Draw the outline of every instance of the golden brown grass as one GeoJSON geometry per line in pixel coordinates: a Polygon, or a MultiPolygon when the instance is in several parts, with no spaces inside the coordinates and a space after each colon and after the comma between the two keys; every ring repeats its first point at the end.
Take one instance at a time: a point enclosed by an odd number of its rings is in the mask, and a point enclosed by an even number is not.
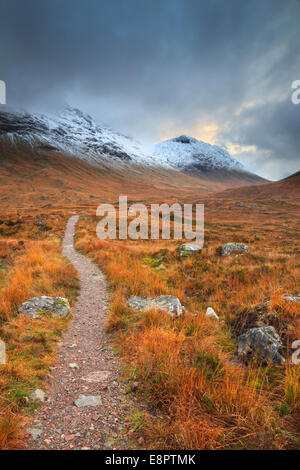
{"type": "Polygon", "coordinates": [[[144,425],[143,431],[148,446],[172,449],[291,448],[297,446],[297,410],[299,406],[299,367],[288,364],[285,370],[272,366],[262,367],[255,363],[243,366],[232,362],[236,349],[236,338],[231,326],[239,312],[245,312],[270,299],[270,308],[278,313],[279,322],[276,326],[284,336],[289,360],[292,351],[288,348],[291,341],[299,335],[300,306],[283,301],[283,293],[298,293],[300,285],[300,245],[296,222],[290,213],[284,217],[292,227],[287,230],[282,223],[282,217],[276,206],[267,221],[264,214],[243,214],[236,211],[240,217],[239,223],[230,218],[230,212],[225,210],[223,220],[214,208],[215,203],[209,201],[206,225],[206,242],[202,253],[181,260],[175,251],[179,243],[172,241],[97,241],[95,230],[96,219],[88,217],[80,221],[77,233],[77,248],[89,254],[105,271],[113,290],[108,328],[113,333],[126,367],[127,375],[139,381],[138,397],[146,397],[156,411],[147,415],[148,423],[144,425]],[[142,313],[133,311],[126,306],[126,299],[131,295],[155,296],[168,293],[178,296],[189,312],[184,317],[174,321],[164,313],[154,311],[142,313]],[[216,247],[227,241],[241,241],[249,244],[251,252],[242,256],[218,257],[215,253],[216,247]],[[204,316],[207,306],[212,306],[220,316],[220,322],[216,324],[204,316]],[[165,250],[164,269],[156,270],[161,250],[165,250]]]}
{"type": "Polygon", "coordinates": [[[78,281],[76,271],[61,255],[61,243],[58,237],[64,229],[65,218],[58,215],[47,217],[47,223],[44,215],[39,214],[35,217],[29,214],[18,217],[6,214],[2,220],[0,240],[0,261],[2,268],[0,272],[0,338],[6,343],[7,355],[7,363],[0,366],[0,449],[22,448],[23,431],[22,430],[23,416],[31,413],[35,405],[28,403],[27,397],[34,388],[41,387],[55,359],[56,347],[62,332],[68,325],[68,319],[59,319],[43,318],[37,321],[18,316],[17,309],[22,302],[32,297],[41,295],[60,296],[66,297],[72,302],[76,295],[78,281]],[[13,234],[9,231],[14,227],[13,234]]]}

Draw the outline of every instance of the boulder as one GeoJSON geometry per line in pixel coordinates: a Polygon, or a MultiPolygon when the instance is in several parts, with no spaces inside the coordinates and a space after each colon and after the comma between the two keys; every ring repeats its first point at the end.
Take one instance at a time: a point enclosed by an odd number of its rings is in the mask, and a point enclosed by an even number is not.
{"type": "Polygon", "coordinates": [[[273,326],[268,326],[264,327],[259,327],[250,329],[238,337],[238,356],[244,360],[250,357],[254,357],[256,356],[264,360],[266,363],[270,361],[280,365],[284,364],[285,360],[279,351],[282,349],[282,343],[280,337],[273,326]]]}
{"type": "Polygon", "coordinates": [[[205,316],[212,319],[217,320],[219,320],[219,318],[217,314],[216,313],[213,308],[209,307],[208,307],[206,311],[206,312],[205,316]]]}
{"type": "Polygon", "coordinates": [[[41,296],[30,299],[22,304],[19,309],[19,314],[27,316],[33,319],[41,319],[44,315],[46,316],[63,318],[68,316],[70,313],[70,306],[68,300],[64,298],[60,297],[55,297],[41,296]]]}
{"type": "Polygon", "coordinates": [[[177,297],[169,295],[164,295],[155,298],[141,297],[132,296],[127,300],[127,305],[132,308],[139,311],[147,311],[151,309],[157,309],[162,310],[169,314],[173,318],[179,317],[184,314],[185,310],[180,301],[177,297]]]}
{"type": "Polygon", "coordinates": [[[41,403],[45,401],[45,393],[44,391],[40,389],[36,389],[36,390],[32,392],[29,396],[30,400],[34,402],[39,402],[41,403]]]}
{"type": "Polygon", "coordinates": [[[246,245],[242,243],[227,243],[223,245],[219,247],[218,247],[216,251],[218,255],[225,256],[229,255],[235,252],[236,253],[244,253],[249,251],[249,247],[246,245]]]}
{"type": "Polygon", "coordinates": [[[200,245],[192,243],[185,243],[178,248],[179,256],[185,257],[198,252],[202,250],[201,249],[200,245]]]}

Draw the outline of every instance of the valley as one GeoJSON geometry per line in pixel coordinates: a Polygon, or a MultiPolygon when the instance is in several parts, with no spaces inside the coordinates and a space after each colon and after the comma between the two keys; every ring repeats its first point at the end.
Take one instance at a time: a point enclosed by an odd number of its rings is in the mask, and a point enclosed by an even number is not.
{"type": "Polygon", "coordinates": [[[63,149],[44,147],[21,136],[4,134],[0,139],[0,336],[6,343],[7,363],[0,367],[0,447],[4,449],[28,448],[105,449],[300,449],[300,365],[291,364],[292,343],[300,337],[300,293],[299,173],[278,182],[269,182],[247,173],[212,165],[208,172],[182,171],[171,166],[156,165],[99,154],[95,162],[79,154],[67,155],[63,149]],[[116,208],[119,196],[126,194],[131,203],[200,203],[205,205],[205,242],[202,250],[181,257],[179,248],[186,240],[99,240],[96,235],[96,209],[100,203],[113,203],[116,208]],[[105,274],[104,285],[108,292],[105,322],[97,323],[97,312],[102,315],[102,300],[92,307],[88,291],[83,291],[82,274],[62,255],[62,241],[68,220],[75,215],[79,216],[75,232],[75,250],[93,262],[105,274]],[[280,352],[286,364],[263,363],[257,356],[242,358],[239,354],[239,337],[251,329],[273,327],[282,342],[280,352]],[[20,305],[28,299],[42,296],[68,299],[74,316],[55,318],[47,314],[36,320],[19,314],[20,305]],[[184,306],[185,314],[173,318],[163,309],[138,310],[127,304],[130,298],[156,299],[161,296],[173,296],[184,306]],[[73,404],[80,394],[89,397],[98,395],[111,413],[91,408],[84,414],[73,404]],[[89,345],[88,321],[92,322],[102,338],[93,354],[93,365],[88,362],[89,352],[78,345],[84,341],[89,345]],[[105,372],[115,360],[113,379],[93,386],[81,380],[90,373],[105,372]],[[220,256],[220,247],[227,243],[246,244],[248,250],[220,256]],[[30,398],[38,390],[43,390],[47,401],[40,403],[30,398]],[[58,425],[54,416],[58,409],[63,417],[58,425]],[[87,310],[81,309],[80,297],[89,306],[87,310]],[[122,414],[116,411],[118,399],[122,405],[122,414]],[[213,309],[214,319],[207,316],[207,309],[213,309]],[[105,355],[106,363],[102,372],[101,362],[105,355]],[[53,406],[53,418],[46,419],[53,406]]]}

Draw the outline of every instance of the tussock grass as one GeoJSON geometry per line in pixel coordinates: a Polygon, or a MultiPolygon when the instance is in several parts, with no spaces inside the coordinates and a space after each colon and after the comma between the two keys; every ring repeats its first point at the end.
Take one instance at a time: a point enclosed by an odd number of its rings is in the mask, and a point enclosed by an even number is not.
{"type": "Polygon", "coordinates": [[[103,241],[96,238],[96,218],[87,218],[80,221],[77,233],[77,248],[92,257],[106,273],[113,292],[107,329],[112,332],[126,367],[128,377],[134,376],[139,382],[138,395],[147,398],[156,411],[143,431],[148,447],[172,449],[251,449],[288,448],[294,446],[285,436],[284,429],[297,437],[297,429],[294,412],[299,405],[299,379],[298,366],[289,366],[284,370],[270,366],[264,367],[254,363],[247,366],[235,363],[233,359],[236,352],[236,340],[232,325],[239,312],[245,313],[269,299],[270,308],[276,312],[276,327],[284,336],[287,357],[289,343],[299,335],[300,305],[285,302],[282,295],[287,292],[296,293],[300,278],[297,233],[289,232],[288,244],[282,233],[266,232],[262,225],[253,235],[251,225],[242,224],[236,227],[232,238],[232,224],[208,223],[206,234],[207,241],[202,253],[183,259],[179,258],[176,251],[178,241],[103,241]],[[177,295],[189,312],[175,321],[160,311],[136,312],[126,306],[126,300],[130,295],[155,296],[164,294],[177,295]],[[228,241],[246,241],[251,247],[250,253],[239,256],[219,257],[215,255],[217,246],[228,241]],[[220,323],[205,318],[204,312],[209,305],[220,315],[220,323]],[[165,250],[164,269],[156,271],[158,255],[165,250]],[[292,253],[285,253],[288,245],[292,253]]]}
{"type": "MultiPolygon", "coordinates": [[[[6,365],[0,365],[0,449],[13,449],[22,447],[23,437],[22,424],[25,416],[32,412],[36,405],[28,403],[27,397],[32,390],[38,387],[43,387],[43,382],[49,373],[50,368],[55,361],[55,356],[58,342],[62,332],[68,325],[68,319],[41,318],[38,321],[19,316],[17,310],[22,302],[35,296],[46,295],[67,297],[72,303],[76,295],[78,284],[77,274],[75,270],[61,255],[61,243],[58,237],[64,229],[64,217],[49,218],[47,222],[48,231],[44,230],[45,225],[40,222],[42,215],[38,214],[36,218],[29,216],[27,221],[12,219],[15,227],[19,223],[24,226],[24,230],[20,231],[21,238],[16,238],[16,232],[10,238],[8,234],[0,236],[0,258],[3,268],[0,273],[0,338],[6,343],[7,361],[6,365]],[[51,237],[48,236],[50,230],[51,237]]],[[[9,226],[10,217],[6,216],[5,226],[9,226]]]]}

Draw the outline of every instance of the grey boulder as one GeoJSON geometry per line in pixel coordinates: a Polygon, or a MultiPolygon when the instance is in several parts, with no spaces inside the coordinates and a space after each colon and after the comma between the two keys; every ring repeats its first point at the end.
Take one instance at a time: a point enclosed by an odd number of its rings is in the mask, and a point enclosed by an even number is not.
{"type": "Polygon", "coordinates": [[[250,329],[238,337],[238,356],[242,359],[246,359],[249,357],[253,357],[257,356],[266,362],[270,361],[276,364],[283,365],[285,360],[279,351],[282,349],[282,343],[280,337],[273,326],[268,326],[264,327],[259,327],[250,329]]]}
{"type": "Polygon", "coordinates": [[[64,298],[60,297],[55,297],[41,296],[30,299],[22,304],[19,309],[19,314],[27,316],[33,319],[39,319],[45,316],[64,318],[70,314],[70,306],[68,300],[64,298]]]}
{"type": "Polygon", "coordinates": [[[246,245],[242,243],[227,243],[223,245],[219,247],[218,247],[216,251],[218,255],[225,256],[231,255],[233,253],[244,253],[249,251],[249,247],[246,245]]]}
{"type": "Polygon", "coordinates": [[[182,257],[191,255],[200,251],[201,251],[201,246],[197,244],[193,243],[187,243],[183,244],[178,248],[179,256],[183,256],[182,257]]]}
{"type": "Polygon", "coordinates": [[[127,300],[127,305],[132,308],[139,311],[147,311],[151,309],[158,309],[164,311],[169,314],[173,318],[179,317],[184,314],[185,310],[180,301],[177,297],[169,295],[164,295],[155,298],[141,297],[132,296],[127,300]]]}

